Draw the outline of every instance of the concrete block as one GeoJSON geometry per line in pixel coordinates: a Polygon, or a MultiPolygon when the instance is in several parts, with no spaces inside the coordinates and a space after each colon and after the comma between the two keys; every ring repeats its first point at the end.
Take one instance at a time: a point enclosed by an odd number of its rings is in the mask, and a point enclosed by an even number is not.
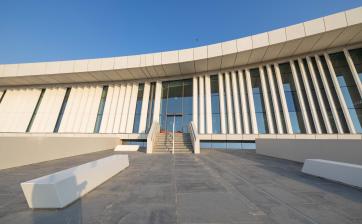
{"type": "Polygon", "coordinates": [[[125,152],[129,152],[138,151],[140,147],[139,145],[117,145],[115,149],[113,150],[116,151],[125,152]]]}
{"type": "Polygon", "coordinates": [[[339,182],[349,185],[362,188],[362,166],[354,164],[318,159],[307,159],[304,163],[302,170],[302,172],[308,174],[339,182]]]}
{"type": "Polygon", "coordinates": [[[306,22],[304,22],[304,26],[306,35],[313,35],[321,33],[325,31],[325,29],[324,20],[322,18],[318,18],[318,19],[311,20],[306,22]]]}
{"type": "Polygon", "coordinates": [[[271,44],[275,44],[283,42],[287,41],[286,40],[286,33],[285,28],[280,28],[282,29],[279,29],[268,32],[269,38],[270,45],[271,44]]]}
{"type": "Polygon", "coordinates": [[[249,37],[245,37],[243,38],[237,39],[237,48],[238,52],[250,50],[253,48],[253,44],[252,39],[249,35],[249,37]]]}
{"type": "Polygon", "coordinates": [[[362,23],[362,7],[357,7],[359,8],[356,8],[346,11],[346,14],[347,22],[349,26],[357,24],[362,23]]]}
{"type": "Polygon", "coordinates": [[[346,20],[345,13],[343,12],[339,12],[341,13],[338,13],[324,17],[325,27],[326,27],[326,31],[328,31],[345,27],[347,26],[347,22],[346,20]]]}
{"type": "Polygon", "coordinates": [[[252,45],[254,49],[256,48],[268,46],[269,45],[269,41],[268,34],[267,32],[263,33],[262,33],[254,35],[250,38],[252,38],[252,41],[253,45],[252,45]]]}
{"type": "Polygon", "coordinates": [[[71,168],[45,176],[21,183],[22,189],[30,208],[63,208],[79,198],[83,196],[113,176],[129,166],[129,162],[128,155],[114,155],[71,168]]]}

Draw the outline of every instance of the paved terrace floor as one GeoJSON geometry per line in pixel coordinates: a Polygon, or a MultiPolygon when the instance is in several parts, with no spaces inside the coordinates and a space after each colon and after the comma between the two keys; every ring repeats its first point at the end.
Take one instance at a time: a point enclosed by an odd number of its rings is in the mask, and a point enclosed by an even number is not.
{"type": "Polygon", "coordinates": [[[302,164],[258,155],[254,153],[218,151],[209,151],[197,156],[190,154],[177,155],[173,156],[168,154],[148,155],[138,152],[130,154],[130,167],[115,176],[82,198],[63,209],[55,210],[33,210],[28,208],[19,183],[112,154],[112,150],[96,153],[15,168],[0,171],[0,223],[129,223],[265,223],[338,223],[362,223],[362,191],[351,187],[306,175],[299,172],[302,164]]]}

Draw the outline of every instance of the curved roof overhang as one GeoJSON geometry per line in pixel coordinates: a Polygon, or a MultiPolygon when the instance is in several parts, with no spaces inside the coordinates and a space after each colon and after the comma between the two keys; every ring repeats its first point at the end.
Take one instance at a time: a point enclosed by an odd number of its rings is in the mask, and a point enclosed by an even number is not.
{"type": "Polygon", "coordinates": [[[187,49],[129,56],[93,59],[16,64],[6,64],[0,65],[0,86],[31,85],[40,84],[114,81],[162,78],[175,76],[214,71],[250,65],[318,51],[361,43],[362,39],[362,6],[353,9],[279,29],[233,40],[210,45],[187,49]]]}

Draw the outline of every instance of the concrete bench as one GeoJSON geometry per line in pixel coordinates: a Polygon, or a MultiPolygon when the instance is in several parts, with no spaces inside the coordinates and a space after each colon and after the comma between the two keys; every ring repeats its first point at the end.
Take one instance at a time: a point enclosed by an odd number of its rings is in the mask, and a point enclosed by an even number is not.
{"type": "Polygon", "coordinates": [[[134,151],[138,151],[140,147],[139,145],[117,145],[114,151],[129,152],[134,151]]]}
{"type": "Polygon", "coordinates": [[[113,155],[107,157],[74,167],[58,172],[22,183],[20,183],[28,204],[30,208],[63,208],[84,195],[124,169],[129,166],[129,162],[128,155],[113,155]]]}
{"type": "Polygon", "coordinates": [[[362,166],[354,164],[325,160],[316,159],[306,159],[302,169],[303,173],[309,174],[327,179],[347,184],[353,186],[362,188],[362,166]]]}

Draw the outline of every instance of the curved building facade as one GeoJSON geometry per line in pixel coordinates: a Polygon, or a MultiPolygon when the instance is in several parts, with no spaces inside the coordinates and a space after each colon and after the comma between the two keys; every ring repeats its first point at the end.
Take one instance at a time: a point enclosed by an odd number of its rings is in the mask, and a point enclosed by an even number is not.
{"type": "Polygon", "coordinates": [[[361,140],[362,126],[362,7],[291,26],[234,40],[201,47],[140,55],[95,59],[37,63],[0,65],[0,130],[2,137],[11,136],[112,136],[133,144],[147,145],[148,152],[153,152],[158,140],[157,135],[164,133],[182,133],[190,136],[193,150],[197,153],[203,148],[249,148],[257,138],[316,139],[320,138],[335,139],[345,138],[361,140]]]}

